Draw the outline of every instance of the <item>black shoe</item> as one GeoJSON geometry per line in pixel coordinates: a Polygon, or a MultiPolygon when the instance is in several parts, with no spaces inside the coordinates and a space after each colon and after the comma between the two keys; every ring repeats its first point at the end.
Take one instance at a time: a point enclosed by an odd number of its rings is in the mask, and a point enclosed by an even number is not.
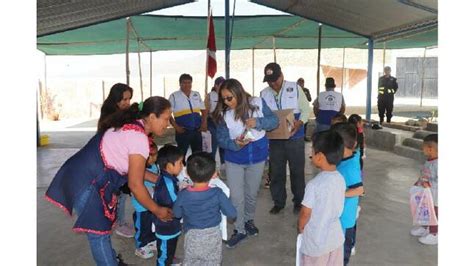
{"type": "Polygon", "coordinates": [[[270,210],[270,214],[277,214],[285,207],[276,206],[276,205],[270,210]]]}
{"type": "Polygon", "coordinates": [[[227,240],[226,244],[227,248],[233,248],[239,243],[244,240],[247,236],[247,234],[238,233],[237,230],[234,230],[234,232],[230,239],[228,240],[227,240]]]}
{"type": "Polygon", "coordinates": [[[250,221],[245,222],[245,229],[247,233],[247,235],[252,236],[257,236],[259,232],[259,230],[254,224],[253,220],[248,220],[250,221]]]}
{"type": "Polygon", "coordinates": [[[302,207],[301,204],[297,204],[299,205],[294,205],[293,212],[294,214],[298,214],[300,211],[302,207]]]}

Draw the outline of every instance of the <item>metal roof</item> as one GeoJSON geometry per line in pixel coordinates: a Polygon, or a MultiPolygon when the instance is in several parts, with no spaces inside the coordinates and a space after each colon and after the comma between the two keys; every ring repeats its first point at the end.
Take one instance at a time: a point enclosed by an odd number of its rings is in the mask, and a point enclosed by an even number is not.
{"type": "Polygon", "coordinates": [[[381,42],[394,39],[402,38],[423,32],[437,29],[438,23],[438,7],[437,0],[249,0],[252,2],[309,19],[366,37],[371,38],[377,42],[381,42]]]}
{"type": "Polygon", "coordinates": [[[192,0],[37,0],[37,36],[41,36],[73,29],[103,22],[152,11],[159,9],[183,4],[193,2],[192,0]]]}

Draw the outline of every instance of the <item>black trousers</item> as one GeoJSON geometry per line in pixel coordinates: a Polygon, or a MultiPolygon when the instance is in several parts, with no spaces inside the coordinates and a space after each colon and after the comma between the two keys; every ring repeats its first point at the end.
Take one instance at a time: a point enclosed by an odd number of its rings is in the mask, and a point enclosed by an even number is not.
{"type": "Polygon", "coordinates": [[[351,228],[347,228],[345,232],[344,252],[344,266],[348,265],[351,254],[352,249],[355,245],[356,229],[356,224],[355,226],[351,228]]]}
{"type": "Polygon", "coordinates": [[[384,120],[385,113],[387,118],[387,122],[391,122],[393,107],[394,98],[393,94],[388,94],[390,95],[382,95],[384,96],[379,95],[378,98],[377,104],[380,121],[382,123],[384,120]]]}
{"type": "Polygon", "coordinates": [[[172,264],[175,254],[179,237],[180,236],[166,240],[163,240],[157,237],[157,260],[156,265],[159,266],[167,266],[172,264]]]}
{"type": "Polygon", "coordinates": [[[281,140],[270,140],[270,164],[269,166],[271,170],[269,174],[271,179],[270,190],[275,205],[281,207],[285,207],[287,195],[286,192],[286,166],[288,161],[290,172],[291,190],[293,194],[293,201],[294,205],[300,205],[303,199],[305,187],[304,170],[305,165],[304,150],[304,138],[297,138],[299,139],[281,140]]]}
{"type": "Polygon", "coordinates": [[[184,133],[175,135],[175,139],[177,143],[177,145],[184,157],[190,145],[193,153],[200,151],[202,151],[202,135],[201,133],[198,129],[192,130],[185,129],[187,130],[184,133]]]}
{"type": "Polygon", "coordinates": [[[152,231],[152,224],[153,214],[149,211],[145,211],[143,212],[134,212],[133,215],[134,227],[136,232],[135,235],[135,240],[136,248],[140,248],[145,246],[151,242],[155,241],[155,235],[152,231]]]}

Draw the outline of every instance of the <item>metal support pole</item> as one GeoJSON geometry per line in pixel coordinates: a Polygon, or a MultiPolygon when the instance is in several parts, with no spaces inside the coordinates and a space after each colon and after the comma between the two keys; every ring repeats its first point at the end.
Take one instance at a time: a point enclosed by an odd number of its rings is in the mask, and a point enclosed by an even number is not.
{"type": "Polygon", "coordinates": [[[40,109],[41,119],[44,119],[43,101],[43,94],[41,81],[39,79],[39,95],[40,109]]]}
{"type": "Polygon", "coordinates": [[[366,110],[366,120],[370,122],[371,118],[371,103],[372,83],[372,78],[373,58],[373,48],[374,44],[372,39],[368,39],[368,60],[367,81],[367,89],[366,110]]]}
{"type": "Polygon", "coordinates": [[[343,93],[344,83],[345,67],[345,48],[343,48],[342,69],[342,75],[341,90],[341,94],[343,93]]]}
{"type": "Polygon", "coordinates": [[[102,95],[103,101],[102,102],[106,101],[105,100],[105,83],[102,79],[102,95]]]}
{"type": "MultiPolygon", "coordinates": [[[[142,75],[141,63],[140,48],[137,54],[138,54],[139,73],[140,83],[141,98],[141,101],[144,101],[143,84],[142,75]]],[[[137,41],[138,46],[140,45],[139,41],[138,43],[137,41]]]]}
{"type": "Polygon", "coordinates": [[[165,97],[167,97],[166,94],[166,84],[165,77],[163,77],[163,97],[167,98],[165,97]]]}
{"type": "Polygon", "coordinates": [[[420,103],[420,107],[422,107],[423,94],[424,90],[424,84],[425,68],[426,51],[426,47],[424,50],[422,62],[422,69],[421,86],[420,103]]]}
{"type": "Polygon", "coordinates": [[[255,96],[255,69],[254,71],[255,67],[254,68],[255,61],[255,50],[256,49],[252,48],[252,96],[255,96]]]}
{"type": "Polygon", "coordinates": [[[129,85],[130,85],[130,77],[129,60],[129,42],[130,26],[130,22],[129,18],[127,18],[126,29],[126,84],[129,85]]]}
{"type": "Polygon", "coordinates": [[[153,94],[152,93],[152,76],[153,73],[152,69],[153,71],[152,64],[152,51],[150,51],[150,98],[153,94]]]}
{"type": "Polygon", "coordinates": [[[275,64],[277,62],[276,59],[276,49],[275,38],[273,35],[272,39],[273,45],[273,52],[274,60],[275,64]]]}
{"type": "Polygon", "coordinates": [[[385,64],[386,52],[386,44],[384,41],[383,45],[384,43],[383,54],[383,68],[385,68],[385,64]]]}
{"type": "MultiPolygon", "coordinates": [[[[39,104],[38,91],[36,91],[36,121],[37,131],[37,147],[41,146],[40,145],[40,129],[38,109],[39,104]]],[[[41,87],[41,84],[40,85],[41,87]]]]}
{"type": "Polygon", "coordinates": [[[225,78],[229,80],[230,74],[230,33],[229,14],[229,0],[225,0],[225,78]]]}
{"type": "Polygon", "coordinates": [[[322,29],[322,25],[323,24],[319,23],[318,44],[318,56],[317,73],[317,95],[319,95],[320,91],[320,71],[321,47],[321,41],[322,29]]]}

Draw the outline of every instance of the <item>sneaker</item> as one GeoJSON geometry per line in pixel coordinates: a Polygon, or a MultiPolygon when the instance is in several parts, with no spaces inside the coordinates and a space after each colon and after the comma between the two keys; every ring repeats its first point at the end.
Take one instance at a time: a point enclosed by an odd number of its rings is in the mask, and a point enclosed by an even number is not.
{"type": "Polygon", "coordinates": [[[115,233],[120,236],[127,238],[133,238],[135,233],[134,228],[127,223],[122,224],[124,225],[120,225],[116,228],[115,233]]]}
{"type": "Polygon", "coordinates": [[[356,250],[354,246],[351,250],[351,256],[355,255],[356,254],[356,250]]]}
{"type": "Polygon", "coordinates": [[[438,243],[438,235],[428,233],[427,235],[423,236],[418,239],[420,243],[427,245],[437,245],[438,243]]]}
{"type": "Polygon", "coordinates": [[[154,241],[153,241],[147,244],[146,246],[149,250],[153,251],[157,251],[157,244],[156,240],[154,241]]]}
{"type": "Polygon", "coordinates": [[[234,232],[230,239],[226,242],[227,249],[228,248],[233,248],[239,243],[245,239],[247,238],[247,234],[238,233],[237,229],[236,231],[235,229],[234,232]]]}
{"type": "Polygon", "coordinates": [[[277,214],[285,207],[276,206],[276,204],[270,211],[269,210],[270,214],[277,214]]]}
{"type": "Polygon", "coordinates": [[[413,236],[422,237],[427,235],[428,233],[429,235],[429,229],[424,227],[416,227],[412,229],[411,228],[410,234],[413,236]]]}
{"type": "Polygon", "coordinates": [[[259,232],[259,230],[254,224],[253,220],[248,220],[250,221],[245,222],[245,229],[247,233],[247,235],[252,236],[257,236],[259,232]]]}
{"type": "Polygon", "coordinates": [[[146,246],[142,247],[135,250],[135,255],[143,259],[148,259],[153,257],[154,255],[154,253],[146,246]]]}

